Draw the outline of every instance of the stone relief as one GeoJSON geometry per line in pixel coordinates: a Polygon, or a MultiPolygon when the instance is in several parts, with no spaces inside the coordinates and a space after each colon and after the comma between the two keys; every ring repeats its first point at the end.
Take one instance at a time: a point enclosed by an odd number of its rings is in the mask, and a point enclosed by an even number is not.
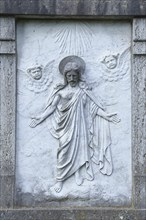
{"type": "Polygon", "coordinates": [[[130,59],[129,60],[130,48],[128,48],[125,50],[120,54],[113,55],[109,55],[105,56],[103,60],[100,62],[104,65],[101,65],[101,70],[103,79],[111,82],[113,81],[117,81],[123,78],[124,75],[128,72],[130,59]]]}
{"type": "Polygon", "coordinates": [[[27,205],[29,200],[38,203],[40,200],[44,205],[48,204],[79,205],[96,204],[114,204],[122,205],[129,204],[131,196],[131,160],[130,151],[131,147],[130,122],[131,118],[130,111],[131,104],[130,81],[130,39],[129,25],[115,25],[108,23],[104,25],[88,22],[56,22],[34,22],[20,24],[18,28],[18,61],[17,65],[18,71],[17,96],[17,143],[16,180],[18,197],[23,205],[27,205]],[[64,73],[64,69],[68,62],[71,64],[65,68],[74,69],[71,72],[71,77],[75,77],[75,82],[69,82],[69,78],[64,73]],[[110,54],[114,55],[113,66],[109,64],[109,68],[102,62],[110,54]],[[115,115],[107,115],[107,118],[103,118],[102,113],[107,114],[113,113],[115,115]],[[69,163],[70,158],[70,164],[63,169],[64,163],[69,163]],[[108,120],[115,120],[115,125],[108,120]],[[122,118],[118,124],[118,117],[122,118]],[[61,134],[65,131],[67,136],[61,134]],[[62,145],[67,144],[62,150],[62,145]],[[117,74],[121,76],[117,80],[117,74]],[[49,111],[52,111],[49,117],[49,111]],[[126,31],[127,35],[123,35],[126,31]],[[125,69],[124,73],[121,71],[125,69]],[[30,117],[32,120],[30,124],[30,117]]]}
{"type": "Polygon", "coordinates": [[[34,92],[35,93],[39,93],[44,91],[47,90],[48,86],[52,83],[52,70],[54,61],[50,61],[44,68],[43,65],[36,65],[32,67],[27,69],[26,71],[22,70],[18,70],[19,74],[23,74],[25,76],[25,80],[26,80],[24,84],[29,90],[34,92]]]}
{"type": "Polygon", "coordinates": [[[108,69],[112,69],[116,68],[118,60],[119,54],[115,55],[111,55],[105,56],[104,60],[102,61],[103,65],[104,63],[105,65],[108,69]]]}
{"type": "Polygon", "coordinates": [[[109,125],[108,122],[118,123],[121,120],[117,117],[117,113],[109,113],[105,112],[101,103],[97,103],[86,87],[84,82],[82,83],[81,77],[84,73],[85,65],[84,61],[80,57],[74,56],[69,56],[62,60],[59,66],[60,71],[63,75],[64,79],[64,84],[57,86],[46,108],[42,114],[33,117],[30,127],[35,127],[49,117],[52,116],[52,123],[50,127],[50,131],[54,137],[59,140],[59,147],[57,153],[57,176],[54,188],[56,192],[60,192],[63,186],[64,181],[72,175],[75,175],[76,184],[81,185],[84,178],[88,180],[94,180],[94,175],[92,169],[92,161],[99,165],[99,170],[105,175],[112,175],[112,162],[110,150],[111,141],[109,125]],[[90,136],[88,137],[88,129],[87,113],[91,119],[90,132],[90,136]],[[80,174],[81,169],[86,171],[84,177],[80,174]],[[86,104],[90,105],[90,109],[86,109],[86,104]],[[97,142],[93,142],[95,138],[97,142]]]}
{"type": "Polygon", "coordinates": [[[84,54],[86,50],[90,50],[88,49],[91,48],[92,42],[91,40],[94,34],[88,22],[77,22],[79,23],[71,22],[61,22],[61,24],[57,29],[53,35],[55,40],[55,42],[59,44],[60,53],[73,54],[80,54],[78,55],[84,54]]]}
{"type": "Polygon", "coordinates": [[[130,88],[130,74],[129,76],[130,68],[129,64],[130,60],[130,46],[121,53],[122,54],[118,53],[114,55],[107,55],[102,58],[98,59],[96,66],[95,64],[94,64],[97,69],[99,69],[100,74],[100,78],[98,82],[94,82],[94,87],[98,87],[98,88],[103,96],[101,98],[102,102],[106,108],[106,106],[109,106],[115,105],[118,103],[119,95],[117,94],[117,90],[122,90],[120,91],[129,90],[130,88]],[[119,88],[118,82],[120,82],[120,86],[119,88]]]}

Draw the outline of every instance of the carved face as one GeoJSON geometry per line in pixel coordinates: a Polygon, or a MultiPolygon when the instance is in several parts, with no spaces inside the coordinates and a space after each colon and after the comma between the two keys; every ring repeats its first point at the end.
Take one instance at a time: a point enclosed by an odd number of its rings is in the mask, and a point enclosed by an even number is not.
{"type": "Polygon", "coordinates": [[[41,79],[42,75],[42,68],[40,67],[35,67],[30,69],[29,68],[28,72],[33,79],[37,80],[41,79]]]}
{"type": "Polygon", "coordinates": [[[115,56],[110,55],[110,56],[105,57],[104,61],[103,62],[106,66],[106,67],[110,69],[114,69],[117,65],[117,58],[119,57],[115,56]]]}
{"type": "Polygon", "coordinates": [[[71,87],[74,87],[78,84],[79,80],[79,75],[76,71],[72,70],[70,70],[70,71],[66,73],[66,77],[67,83],[69,83],[71,87]]]}

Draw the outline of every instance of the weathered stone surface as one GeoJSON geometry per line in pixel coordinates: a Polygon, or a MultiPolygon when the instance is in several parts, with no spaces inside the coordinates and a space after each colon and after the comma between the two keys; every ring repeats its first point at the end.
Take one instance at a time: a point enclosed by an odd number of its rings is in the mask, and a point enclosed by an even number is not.
{"type": "MultiPolygon", "coordinates": [[[[121,209],[123,210],[115,209],[97,209],[94,207],[90,210],[86,208],[79,210],[78,208],[74,209],[49,209],[45,210],[39,209],[35,210],[25,209],[10,209],[6,210],[5,208],[13,207],[14,191],[14,159],[8,159],[10,158],[14,158],[13,152],[11,156],[11,149],[9,156],[5,155],[9,152],[8,146],[14,146],[14,139],[10,138],[11,130],[15,136],[14,128],[8,128],[8,124],[12,122],[10,118],[7,119],[5,111],[10,112],[11,110],[6,100],[1,100],[2,107],[0,106],[1,119],[4,113],[3,125],[7,123],[7,126],[2,126],[0,133],[4,134],[6,138],[4,142],[3,149],[6,145],[6,150],[0,150],[0,172],[3,172],[0,178],[0,205],[4,210],[1,209],[0,214],[0,220],[19,220],[21,219],[26,220],[30,219],[39,220],[41,219],[46,220],[78,219],[76,220],[122,220],[146,220],[146,187],[145,185],[146,181],[145,177],[146,169],[146,150],[144,146],[144,140],[146,132],[144,128],[146,124],[144,117],[145,111],[144,113],[145,94],[144,83],[145,61],[146,57],[140,56],[145,54],[145,46],[142,48],[145,44],[146,36],[145,19],[134,19],[134,41],[142,41],[142,44],[135,44],[134,52],[136,55],[134,58],[134,71],[132,83],[132,94],[133,104],[132,108],[133,116],[133,145],[132,143],[133,151],[133,176],[136,176],[133,178],[134,198],[134,206],[140,208],[137,210],[133,209],[121,209]],[[138,45],[142,45],[140,50],[138,45]],[[8,110],[3,106],[7,106],[9,110],[8,110]],[[6,157],[6,162],[4,161],[6,157]]],[[[122,15],[126,18],[131,18],[135,15],[139,16],[146,15],[146,1],[128,0],[123,1],[119,0],[91,1],[86,0],[84,1],[66,1],[62,0],[58,1],[52,0],[53,1],[42,0],[22,1],[0,0],[0,13],[6,15],[24,15],[24,17],[31,15],[39,16],[40,15],[54,18],[54,16],[67,17],[69,18],[74,17],[97,18],[97,16],[101,16],[105,18],[110,18],[107,16],[113,16],[113,18],[117,18],[122,15]]],[[[8,18],[9,22],[7,23],[7,18],[6,16],[0,24],[0,38],[2,39],[15,40],[15,35],[14,26],[15,18],[8,18]],[[9,30],[13,30],[11,32],[9,35],[9,30]]],[[[10,90],[6,87],[10,92],[8,96],[8,100],[14,97],[15,79],[10,85],[10,90]]],[[[6,66],[8,62],[2,63],[6,76],[8,71],[9,72],[6,66]]],[[[4,90],[2,94],[7,94],[4,88],[3,82],[1,79],[1,85],[4,90]]],[[[10,52],[7,48],[3,48],[3,52],[10,52]]],[[[4,60],[0,58],[0,62],[4,60]]]]}
{"type": "Polygon", "coordinates": [[[133,76],[132,80],[133,90],[132,96],[133,100],[133,143],[134,149],[133,153],[134,169],[134,175],[141,175],[146,174],[145,163],[146,148],[145,147],[145,131],[146,133],[145,124],[145,99],[146,95],[145,84],[145,80],[146,74],[145,76],[146,68],[146,56],[144,55],[142,56],[134,56],[133,63],[133,76]]]}
{"type": "Polygon", "coordinates": [[[15,52],[15,42],[11,41],[0,41],[0,54],[14,54],[15,52]]]}
{"type": "Polygon", "coordinates": [[[16,96],[15,98],[16,85],[15,70],[16,66],[15,61],[15,56],[11,55],[1,55],[0,58],[0,65],[1,75],[0,73],[1,88],[0,92],[1,96],[1,109],[0,107],[1,115],[1,159],[1,175],[13,175],[15,170],[15,104],[16,96]]]}
{"type": "Polygon", "coordinates": [[[39,219],[48,220],[145,220],[146,218],[146,214],[145,210],[140,210],[142,211],[130,209],[121,209],[117,210],[113,209],[101,209],[99,210],[94,207],[91,209],[71,209],[73,208],[67,209],[50,209],[46,210],[38,209],[40,210],[24,209],[19,210],[17,209],[4,211],[0,211],[0,219],[3,220],[19,220],[21,219],[26,220],[30,219],[35,220],[41,220],[39,219]]]}
{"type": "Polygon", "coordinates": [[[139,209],[146,208],[146,140],[146,117],[145,119],[146,111],[145,105],[146,95],[145,85],[146,77],[146,51],[145,46],[146,34],[145,29],[146,31],[146,19],[135,19],[133,25],[133,34],[134,44],[133,50],[135,55],[134,54],[133,65],[133,78],[132,76],[133,94],[132,98],[133,100],[133,147],[134,145],[133,154],[133,164],[134,188],[133,186],[134,192],[134,206],[139,209]]]}
{"type": "Polygon", "coordinates": [[[137,210],[136,209],[135,215],[137,219],[138,220],[145,220],[146,218],[146,209],[141,210],[143,209],[139,210],[141,209],[137,210]]]}
{"type": "Polygon", "coordinates": [[[91,1],[87,0],[73,0],[75,1],[69,0],[24,0],[26,1],[18,0],[13,0],[13,5],[11,0],[0,0],[0,13],[4,15],[5,14],[29,15],[58,16],[93,16],[91,17],[100,16],[119,16],[123,15],[124,16],[145,15],[146,7],[146,1],[128,0],[94,0],[91,1]]]}
{"type": "MultiPolygon", "coordinates": [[[[0,39],[7,40],[15,40],[15,18],[11,17],[3,17],[1,18],[0,19],[0,39]]],[[[1,1],[0,3],[1,4],[1,1]]],[[[0,7],[1,9],[1,6],[0,7]]]]}
{"type": "Polygon", "coordinates": [[[0,175],[0,193],[1,191],[0,198],[0,206],[4,208],[8,208],[13,206],[14,195],[14,191],[15,187],[14,184],[15,176],[14,178],[15,166],[15,57],[14,57],[10,55],[1,55],[0,58],[0,68],[1,72],[0,76],[1,84],[1,88],[0,92],[1,96],[1,103],[0,107],[1,116],[0,120],[1,124],[0,141],[0,175]]]}
{"type": "MultiPolygon", "coordinates": [[[[136,41],[146,41],[146,19],[138,18],[140,19],[134,19],[133,22],[133,40],[136,41]]],[[[146,5],[146,2],[145,3],[146,5]]]]}
{"type": "Polygon", "coordinates": [[[116,210],[112,209],[110,210],[102,210],[102,218],[100,219],[105,220],[137,220],[136,215],[136,214],[135,210],[129,210],[125,209],[121,210],[116,210]]]}
{"type": "MultiPolygon", "coordinates": [[[[17,36],[18,67],[17,114],[17,142],[16,184],[19,192],[18,195],[22,200],[21,205],[29,207],[32,204],[39,206],[41,200],[42,207],[48,205],[71,206],[75,205],[86,206],[96,205],[101,206],[131,206],[132,184],[131,161],[131,80],[131,57],[130,53],[131,35],[131,26],[129,22],[92,22],[66,21],[62,22],[58,21],[38,21],[32,22],[22,21],[18,23],[17,36]],[[110,123],[110,131],[112,135],[112,141],[104,154],[105,158],[109,155],[108,164],[103,160],[104,171],[100,170],[98,163],[98,153],[96,153],[98,148],[103,152],[103,147],[108,140],[105,126],[99,125],[94,121],[93,136],[91,134],[91,128],[87,125],[93,123],[93,119],[87,106],[94,104],[92,103],[88,96],[84,105],[83,112],[78,113],[79,117],[82,118],[82,122],[78,119],[77,113],[81,107],[76,104],[76,110],[72,107],[74,104],[74,98],[73,103],[69,109],[76,116],[72,119],[72,113],[67,119],[67,125],[59,125],[65,141],[69,140],[67,147],[64,146],[64,154],[61,148],[60,138],[56,139],[52,134],[48,124],[51,124],[51,129],[56,121],[60,121],[53,112],[51,116],[47,115],[43,121],[35,127],[29,125],[33,125],[34,119],[32,120],[30,115],[39,115],[39,112],[43,111],[47,99],[52,100],[49,96],[56,84],[62,83],[63,78],[58,69],[59,62],[69,55],[82,55],[82,58],[86,64],[84,75],[85,84],[93,89],[90,92],[98,104],[98,97],[104,100],[104,105],[107,107],[105,112],[118,112],[118,116],[122,120],[117,124],[110,123]],[[70,163],[66,162],[65,168],[62,168],[64,177],[63,186],[60,192],[56,192],[55,185],[59,177],[59,166],[64,167],[56,161],[56,157],[59,159],[57,149],[65,160],[70,157],[70,163]],[[92,166],[94,179],[88,182],[85,166],[85,156],[87,151],[90,158],[89,167],[92,166]],[[81,175],[84,180],[79,186],[76,181],[74,169],[80,170],[81,175]],[[95,161],[89,150],[93,142],[95,161]],[[43,71],[38,73],[35,60],[43,71]],[[101,141],[100,133],[103,128],[104,132],[104,136],[101,141]],[[74,130],[73,134],[66,132],[66,130],[74,130]],[[69,154],[67,148],[68,146],[73,150],[69,154]],[[81,128],[84,123],[87,133],[81,128]],[[80,157],[76,156],[75,147],[77,152],[80,152],[80,157]],[[109,154],[109,146],[113,153],[109,154]],[[79,127],[81,134],[77,132],[79,127]],[[79,140],[74,144],[75,139],[79,140]],[[36,79],[37,75],[41,78],[36,79]],[[86,142],[87,138],[90,145],[86,142]],[[80,161],[83,161],[80,167],[80,161]],[[31,53],[31,57],[27,56],[31,53]],[[85,146],[80,149],[83,144],[85,146]]],[[[62,89],[63,94],[66,96],[66,92],[62,89]]],[[[67,97],[71,92],[67,90],[67,97]]],[[[74,92],[70,95],[75,97],[74,92]]],[[[57,106],[62,105],[60,101],[57,106]]],[[[65,87],[68,88],[69,82],[65,87]]],[[[80,102],[82,98],[79,97],[80,102]]]]}
{"type": "Polygon", "coordinates": [[[145,197],[146,193],[146,175],[144,176],[140,175],[142,176],[138,175],[140,176],[135,176],[134,179],[134,204],[135,208],[141,209],[145,209],[146,207],[146,195],[145,197]]]}
{"type": "Polygon", "coordinates": [[[15,184],[15,102],[16,98],[15,96],[16,86],[16,58],[14,54],[15,52],[15,18],[5,17],[6,18],[1,17],[0,20],[0,208],[8,208],[13,207],[15,184]]]}
{"type": "Polygon", "coordinates": [[[15,181],[15,176],[2,176],[1,174],[0,179],[0,207],[3,208],[8,208],[13,207],[14,195],[15,183],[14,185],[15,181]]]}
{"type": "Polygon", "coordinates": [[[133,54],[142,55],[146,54],[146,42],[134,42],[133,49],[133,54]]]}

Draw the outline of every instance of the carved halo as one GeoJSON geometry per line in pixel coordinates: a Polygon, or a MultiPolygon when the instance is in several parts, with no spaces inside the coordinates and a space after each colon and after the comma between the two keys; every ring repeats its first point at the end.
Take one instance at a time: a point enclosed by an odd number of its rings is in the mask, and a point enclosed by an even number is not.
{"type": "Polygon", "coordinates": [[[72,62],[78,63],[76,64],[80,67],[80,71],[81,75],[84,73],[85,69],[85,63],[83,59],[77,56],[68,56],[63,59],[61,61],[59,65],[59,69],[60,73],[64,74],[64,69],[67,63],[72,62]]]}

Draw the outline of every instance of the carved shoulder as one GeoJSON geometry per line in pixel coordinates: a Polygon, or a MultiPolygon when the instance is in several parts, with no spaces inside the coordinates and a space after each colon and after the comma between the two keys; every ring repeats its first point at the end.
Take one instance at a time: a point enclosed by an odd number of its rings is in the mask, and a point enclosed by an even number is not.
{"type": "Polygon", "coordinates": [[[60,93],[57,93],[54,97],[54,99],[52,103],[52,106],[57,106],[57,105],[59,102],[61,97],[60,93]]]}

